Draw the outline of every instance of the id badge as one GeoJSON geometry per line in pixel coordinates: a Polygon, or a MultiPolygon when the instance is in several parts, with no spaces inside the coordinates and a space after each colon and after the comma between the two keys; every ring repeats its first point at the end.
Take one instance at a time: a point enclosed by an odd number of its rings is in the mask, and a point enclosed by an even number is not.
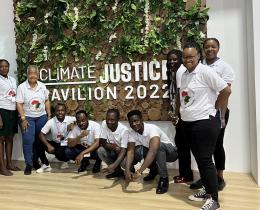
{"type": "Polygon", "coordinates": [[[11,97],[11,100],[14,104],[16,101],[15,97],[11,97]]]}
{"type": "Polygon", "coordinates": [[[88,154],[84,154],[84,157],[90,157],[90,153],[86,153],[88,154]]]}
{"type": "Polygon", "coordinates": [[[68,141],[66,140],[62,140],[61,142],[60,140],[60,145],[63,146],[67,146],[68,145],[68,141]]]}

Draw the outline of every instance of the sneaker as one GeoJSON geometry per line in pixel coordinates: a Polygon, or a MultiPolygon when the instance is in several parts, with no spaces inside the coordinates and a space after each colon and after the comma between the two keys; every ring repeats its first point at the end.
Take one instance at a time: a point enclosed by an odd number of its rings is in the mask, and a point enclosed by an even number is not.
{"type": "Polygon", "coordinates": [[[42,167],[36,170],[37,173],[50,172],[52,169],[50,165],[46,165],[44,164],[41,166],[42,167]]]}
{"type": "Polygon", "coordinates": [[[68,169],[69,167],[69,166],[68,162],[63,162],[60,167],[60,169],[68,169]]]}
{"type": "Polygon", "coordinates": [[[219,203],[211,198],[208,198],[204,204],[200,209],[201,210],[219,210],[220,208],[220,207],[219,203]]]}
{"type": "Polygon", "coordinates": [[[200,179],[198,180],[197,180],[192,183],[191,182],[190,189],[199,189],[203,187],[201,179],[200,179]]]}
{"type": "Polygon", "coordinates": [[[225,188],[226,184],[223,178],[218,177],[218,190],[221,191],[225,188]]]}
{"type": "Polygon", "coordinates": [[[207,194],[204,187],[199,191],[199,192],[193,195],[190,195],[188,198],[189,200],[194,201],[205,201],[207,198],[207,194]]]}
{"type": "Polygon", "coordinates": [[[26,165],[24,172],[24,175],[31,175],[32,170],[32,166],[30,165],[26,165]]]}
{"type": "Polygon", "coordinates": [[[163,194],[167,192],[168,190],[169,185],[169,181],[168,177],[162,178],[164,177],[160,177],[160,179],[157,186],[156,193],[157,194],[163,194]]]}

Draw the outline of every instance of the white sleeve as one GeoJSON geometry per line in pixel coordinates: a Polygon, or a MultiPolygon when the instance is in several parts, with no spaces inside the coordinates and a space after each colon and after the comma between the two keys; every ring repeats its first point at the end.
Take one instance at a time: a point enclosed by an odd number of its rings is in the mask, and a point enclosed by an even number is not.
{"type": "Polygon", "coordinates": [[[224,88],[228,86],[226,81],[225,81],[217,75],[217,73],[207,68],[206,70],[205,68],[204,74],[205,80],[208,86],[213,89],[217,92],[219,92],[224,89],[224,88]]]}
{"type": "Polygon", "coordinates": [[[129,131],[128,136],[128,142],[134,142],[135,143],[137,139],[135,138],[137,138],[135,133],[133,131],[129,131]]]}
{"type": "Polygon", "coordinates": [[[182,87],[181,86],[181,79],[184,72],[186,71],[186,67],[182,64],[177,71],[176,76],[177,89],[178,88],[182,87]]]}
{"type": "Polygon", "coordinates": [[[149,134],[150,139],[154,137],[160,137],[160,131],[159,130],[156,126],[152,126],[152,129],[150,129],[149,134]]]}
{"type": "Polygon", "coordinates": [[[45,134],[49,133],[50,132],[53,119],[48,120],[47,122],[41,130],[42,133],[45,134]]]}
{"type": "Polygon", "coordinates": [[[222,79],[227,82],[227,83],[232,84],[233,80],[234,82],[235,76],[234,72],[232,68],[229,64],[225,63],[223,67],[222,79]]]}
{"type": "Polygon", "coordinates": [[[20,103],[24,103],[24,93],[23,93],[21,85],[19,85],[17,89],[16,100],[16,102],[20,103]]]}
{"type": "Polygon", "coordinates": [[[127,130],[125,130],[122,135],[121,140],[121,145],[119,145],[123,148],[127,148],[128,141],[129,137],[129,131],[127,130]]]}
{"type": "Polygon", "coordinates": [[[100,125],[98,124],[96,125],[95,125],[93,134],[94,138],[95,139],[99,139],[100,138],[101,130],[100,125]]]}

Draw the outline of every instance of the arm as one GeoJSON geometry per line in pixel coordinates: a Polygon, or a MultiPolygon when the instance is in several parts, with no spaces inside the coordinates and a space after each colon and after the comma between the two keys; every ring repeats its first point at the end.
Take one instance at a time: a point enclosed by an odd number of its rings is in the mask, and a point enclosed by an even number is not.
{"type": "Polygon", "coordinates": [[[160,138],[157,136],[155,136],[151,138],[149,146],[149,150],[146,156],[142,165],[138,171],[140,172],[138,173],[142,173],[147,167],[149,167],[156,157],[158,149],[159,149],[160,145],[160,138]]]}
{"type": "Polygon", "coordinates": [[[231,90],[229,86],[227,86],[222,90],[220,91],[215,104],[215,107],[218,111],[218,109],[223,108],[225,109],[227,105],[228,101],[228,97],[230,96],[231,92],[231,90]]]}
{"type": "Polygon", "coordinates": [[[76,145],[81,143],[81,138],[82,138],[88,135],[89,133],[89,131],[85,130],[83,130],[77,137],[73,138],[68,138],[68,147],[75,147],[76,145]]]}
{"type": "Polygon", "coordinates": [[[28,123],[26,119],[23,107],[23,104],[22,103],[18,103],[17,101],[16,105],[17,103],[17,109],[19,114],[21,118],[21,122],[22,120],[21,124],[22,128],[22,132],[25,132],[26,131],[28,127],[28,123]]]}
{"type": "Polygon", "coordinates": [[[55,149],[47,140],[44,134],[45,133],[40,132],[39,137],[43,144],[46,145],[49,153],[54,153],[55,149]]]}
{"type": "Polygon", "coordinates": [[[81,161],[84,157],[84,155],[90,153],[94,151],[98,148],[100,144],[99,139],[95,139],[92,145],[87,148],[80,153],[76,158],[75,160],[76,164],[80,164],[81,161]]]}
{"type": "MultiPolygon", "coordinates": [[[[220,109],[220,114],[221,124],[221,128],[225,128],[226,126],[225,116],[228,104],[228,100],[227,98],[225,105],[221,108],[220,109]]],[[[227,83],[230,88],[231,86],[231,84],[229,83],[227,83]]]]}
{"type": "Polygon", "coordinates": [[[135,149],[135,142],[128,142],[127,149],[126,159],[125,174],[125,178],[127,182],[128,180],[128,182],[132,180],[132,175],[130,170],[133,162],[135,149]]]}
{"type": "Polygon", "coordinates": [[[45,102],[45,108],[47,113],[48,119],[51,119],[51,107],[50,102],[51,101],[47,100],[45,102]]]}
{"type": "Polygon", "coordinates": [[[119,153],[117,158],[114,163],[110,164],[108,167],[108,171],[110,172],[114,172],[114,171],[120,164],[123,160],[125,156],[126,152],[126,149],[124,148],[120,148],[120,153],[119,153]]]}

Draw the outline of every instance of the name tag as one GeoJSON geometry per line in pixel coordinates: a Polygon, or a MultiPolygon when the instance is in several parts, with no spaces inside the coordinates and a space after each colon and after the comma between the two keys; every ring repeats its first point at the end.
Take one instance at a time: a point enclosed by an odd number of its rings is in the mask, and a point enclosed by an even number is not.
{"type": "Polygon", "coordinates": [[[67,146],[68,145],[68,141],[66,140],[62,140],[60,143],[61,146],[67,146]]]}
{"type": "Polygon", "coordinates": [[[90,157],[90,153],[86,154],[84,154],[84,157],[90,157]]]}

